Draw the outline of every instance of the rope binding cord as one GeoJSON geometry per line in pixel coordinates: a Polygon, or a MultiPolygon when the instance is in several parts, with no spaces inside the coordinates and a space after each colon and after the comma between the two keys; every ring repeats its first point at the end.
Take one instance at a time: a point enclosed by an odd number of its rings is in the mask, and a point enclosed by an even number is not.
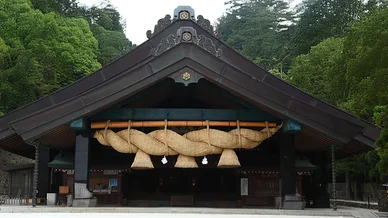
{"type": "Polygon", "coordinates": [[[267,131],[267,136],[269,139],[270,135],[270,132],[268,126],[268,121],[265,121],[265,123],[266,127],[265,127],[267,131]]]}
{"type": "Polygon", "coordinates": [[[241,135],[240,124],[239,120],[237,120],[237,124],[238,134],[238,146],[241,150],[242,145],[241,147],[241,135]]]}
{"type": "Polygon", "coordinates": [[[132,143],[131,142],[131,136],[130,132],[131,128],[131,120],[129,120],[128,123],[128,144],[132,143]]]}
{"type": "Polygon", "coordinates": [[[106,132],[108,128],[110,121],[109,119],[106,123],[104,130],[104,137],[106,140],[106,132]]]}
{"type": "MultiPolygon", "coordinates": [[[[167,144],[167,137],[168,139],[167,134],[167,119],[163,120],[165,121],[164,130],[165,134],[165,138],[164,143],[167,149],[167,157],[169,154],[169,148],[167,144]]],[[[168,161],[165,154],[161,161],[163,164],[167,164],[168,161]]]]}
{"type": "MultiPolygon", "coordinates": [[[[210,149],[211,146],[210,139],[210,131],[209,124],[209,120],[206,120],[207,136],[207,143],[210,149]]],[[[208,163],[208,161],[206,155],[205,155],[202,161],[202,162],[203,165],[207,165],[208,163]]]]}

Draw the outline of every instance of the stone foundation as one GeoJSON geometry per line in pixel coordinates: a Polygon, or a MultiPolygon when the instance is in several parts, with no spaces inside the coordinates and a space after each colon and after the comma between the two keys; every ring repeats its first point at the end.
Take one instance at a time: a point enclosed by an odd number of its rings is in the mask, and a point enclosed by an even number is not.
{"type": "Polygon", "coordinates": [[[97,205],[97,198],[95,197],[91,199],[73,199],[72,206],[75,207],[96,207],[97,205]]]}

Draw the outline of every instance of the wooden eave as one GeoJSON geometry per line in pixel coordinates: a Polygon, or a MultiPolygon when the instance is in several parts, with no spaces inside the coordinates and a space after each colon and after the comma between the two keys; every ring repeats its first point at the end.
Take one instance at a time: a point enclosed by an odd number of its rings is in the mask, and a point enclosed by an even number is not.
{"type": "Polygon", "coordinates": [[[380,136],[380,129],[375,126],[310,95],[291,85],[259,67],[238,53],[227,46],[191,20],[178,20],[156,35],[127,54],[103,68],[57,91],[50,95],[0,117],[0,145],[10,138],[21,137],[24,141],[34,139],[45,133],[79,118],[99,112],[141,91],[185,67],[189,67],[200,74],[207,80],[243,99],[282,116],[291,118],[316,131],[334,139],[339,143],[348,144],[352,141],[365,146],[362,150],[374,148],[374,141],[380,136]],[[191,43],[181,43],[157,56],[151,55],[151,49],[157,47],[161,40],[171,34],[175,34],[180,27],[192,27],[197,31],[198,35],[202,34],[213,41],[216,47],[223,51],[221,56],[217,57],[195,44],[191,43]]]}

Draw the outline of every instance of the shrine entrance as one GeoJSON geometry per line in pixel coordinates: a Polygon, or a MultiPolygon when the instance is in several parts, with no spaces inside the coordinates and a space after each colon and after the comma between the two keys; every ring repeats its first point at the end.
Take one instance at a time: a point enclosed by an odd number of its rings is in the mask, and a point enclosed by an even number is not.
{"type": "Polygon", "coordinates": [[[122,187],[124,196],[128,201],[128,206],[161,206],[165,207],[172,206],[218,207],[236,207],[236,202],[240,199],[239,180],[232,169],[158,169],[150,171],[133,171],[123,175],[122,187]]]}

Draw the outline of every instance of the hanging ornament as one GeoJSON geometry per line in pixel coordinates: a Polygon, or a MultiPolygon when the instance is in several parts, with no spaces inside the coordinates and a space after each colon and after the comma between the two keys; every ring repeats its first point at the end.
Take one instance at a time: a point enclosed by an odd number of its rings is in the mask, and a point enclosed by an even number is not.
{"type": "Polygon", "coordinates": [[[208,161],[205,155],[202,161],[202,164],[205,165],[209,164],[208,163],[208,161]]]}
{"type": "Polygon", "coordinates": [[[164,156],[161,161],[163,163],[161,164],[165,164],[164,165],[168,163],[168,161],[166,157],[167,156],[164,156]]]}

